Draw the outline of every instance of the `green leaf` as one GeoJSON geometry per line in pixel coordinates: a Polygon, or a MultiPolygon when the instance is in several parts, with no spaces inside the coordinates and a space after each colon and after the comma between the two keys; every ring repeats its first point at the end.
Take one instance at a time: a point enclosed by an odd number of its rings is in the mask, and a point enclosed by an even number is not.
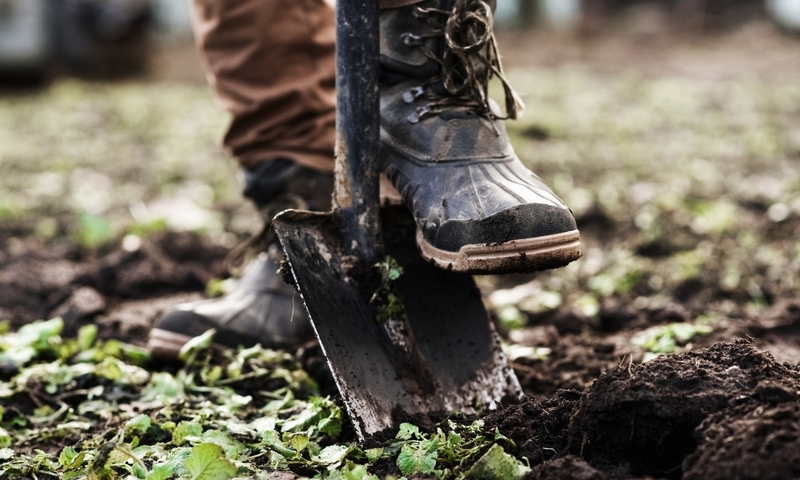
{"type": "Polygon", "coordinates": [[[74,448],[70,446],[63,449],[59,456],[59,463],[63,468],[65,472],[76,471],[81,467],[86,456],[86,451],[76,452],[74,448]]]}
{"type": "Polygon", "coordinates": [[[93,346],[96,339],[98,330],[96,325],[92,324],[88,324],[80,328],[78,332],[77,342],[80,349],[83,350],[87,350],[93,346]]]}
{"type": "Polygon", "coordinates": [[[637,333],[631,339],[631,343],[642,348],[645,351],[656,354],[675,353],[681,350],[678,344],[684,344],[696,335],[704,335],[712,332],[712,327],[705,325],[695,325],[688,323],[673,323],[668,325],[652,327],[637,333]]]}
{"type": "Polygon", "coordinates": [[[175,475],[182,477],[186,475],[186,460],[191,456],[192,450],[188,447],[180,447],[169,451],[166,462],[175,467],[175,475]]]}
{"type": "Polygon", "coordinates": [[[418,473],[427,474],[432,473],[436,466],[436,442],[411,442],[404,444],[397,459],[397,464],[401,471],[405,475],[413,475],[418,473]]]}
{"type": "Polygon", "coordinates": [[[126,233],[132,235],[139,237],[143,237],[149,234],[167,229],[167,220],[159,217],[160,218],[155,218],[146,222],[136,222],[127,227],[126,233]]]}
{"type": "MultiPolygon", "coordinates": [[[[9,448],[1,448],[0,451],[0,460],[7,460],[12,459],[15,453],[13,449],[9,448]]],[[[1,474],[3,472],[1,471],[0,471],[1,474]]],[[[3,476],[1,475],[0,475],[1,478],[3,476]]]]}
{"type": "Polygon", "coordinates": [[[299,433],[291,435],[289,443],[296,453],[298,455],[305,449],[309,442],[309,438],[308,434],[304,433],[299,433]]]}
{"type": "Polygon", "coordinates": [[[332,410],[329,416],[319,421],[318,425],[319,431],[334,437],[338,436],[341,432],[342,426],[342,411],[337,407],[333,410],[332,410]]]}
{"type": "Polygon", "coordinates": [[[192,448],[191,454],[185,463],[186,469],[192,480],[227,480],[234,477],[237,473],[237,469],[225,455],[221,447],[212,443],[203,443],[192,448]]]}
{"type": "Polygon", "coordinates": [[[338,475],[332,475],[328,478],[340,478],[343,480],[378,480],[378,477],[374,475],[370,475],[364,465],[358,465],[348,461],[341,469],[334,473],[338,475]]]}
{"type": "Polygon", "coordinates": [[[151,420],[149,416],[141,414],[127,421],[124,426],[125,431],[130,435],[143,435],[151,425],[151,420]]]}
{"type": "Polygon", "coordinates": [[[222,378],[223,371],[221,366],[217,365],[206,372],[205,371],[204,380],[208,385],[213,385],[222,378]]]}
{"type": "Polygon", "coordinates": [[[246,450],[246,446],[241,442],[233,439],[225,432],[218,430],[210,430],[202,433],[202,440],[205,442],[209,442],[214,443],[222,447],[226,455],[230,458],[234,460],[238,459],[246,450]]]}
{"type": "Polygon", "coordinates": [[[176,400],[185,397],[184,385],[173,376],[165,372],[157,372],[152,374],[147,386],[142,391],[142,401],[152,401],[157,399],[176,400]]]}
{"type": "Polygon", "coordinates": [[[113,465],[123,464],[129,459],[140,466],[145,469],[143,462],[137,457],[130,446],[126,445],[118,445],[109,453],[109,463],[113,465]]]}
{"type": "Polygon", "coordinates": [[[24,325],[19,330],[16,335],[18,341],[23,345],[30,345],[34,346],[39,350],[47,349],[49,346],[49,341],[61,334],[64,326],[64,322],[59,316],[50,320],[44,321],[38,321],[24,325]]]}
{"type": "Polygon", "coordinates": [[[511,439],[500,433],[499,428],[496,427],[495,430],[494,441],[497,442],[504,442],[508,445],[515,448],[516,447],[516,443],[511,439]]]}
{"type": "Polygon", "coordinates": [[[123,354],[125,358],[135,363],[140,364],[144,364],[150,360],[150,355],[149,351],[145,348],[125,343],[121,343],[120,347],[123,354]]]}
{"type": "Polygon", "coordinates": [[[72,446],[68,446],[63,449],[59,455],[59,463],[62,467],[66,467],[71,464],[73,460],[78,454],[72,446]]]}
{"type": "Polygon", "coordinates": [[[395,259],[390,256],[386,256],[384,262],[379,262],[374,266],[378,269],[381,276],[381,283],[370,299],[370,304],[377,304],[379,308],[376,318],[377,323],[384,323],[392,318],[405,318],[405,309],[403,303],[397,295],[394,283],[403,273],[403,269],[395,259]]]}
{"type": "Polygon", "coordinates": [[[83,213],[78,216],[78,223],[77,227],[73,233],[73,240],[84,247],[93,248],[98,248],[110,240],[113,235],[113,231],[110,222],[100,216],[83,213]]]}
{"type": "Polygon", "coordinates": [[[146,466],[142,463],[134,463],[131,469],[134,477],[141,480],[146,480],[147,471],[146,466]]]}
{"type": "Polygon", "coordinates": [[[313,457],[313,460],[327,466],[338,466],[353,449],[355,449],[355,445],[348,446],[344,445],[331,445],[324,448],[318,455],[313,457]]]}
{"type": "Polygon", "coordinates": [[[203,428],[201,424],[193,422],[182,421],[177,426],[172,437],[172,443],[179,446],[185,444],[187,441],[187,437],[200,437],[203,433],[203,428]]]}
{"type": "Polygon", "coordinates": [[[37,352],[33,347],[29,346],[20,347],[14,348],[4,352],[0,352],[0,365],[8,366],[11,369],[27,364],[36,356],[37,352]]]}
{"type": "Polygon", "coordinates": [[[109,380],[116,381],[122,379],[124,376],[123,370],[118,360],[114,358],[108,357],[98,364],[95,373],[99,376],[103,377],[109,380]]]}
{"type": "Polygon", "coordinates": [[[12,442],[11,436],[9,434],[6,430],[1,427],[0,428],[0,448],[7,448],[11,446],[12,442]]]}
{"type": "Polygon", "coordinates": [[[180,350],[179,355],[179,359],[186,362],[192,355],[209,348],[211,344],[216,331],[215,329],[211,329],[202,334],[189,340],[180,350]]]}
{"type": "Polygon", "coordinates": [[[104,445],[99,449],[87,472],[87,478],[90,480],[100,480],[106,477],[108,470],[106,466],[109,462],[111,454],[117,446],[112,442],[104,445]]]}
{"type": "Polygon", "coordinates": [[[401,423],[399,430],[396,436],[396,439],[405,440],[409,440],[413,438],[421,439],[422,437],[420,431],[418,427],[412,424],[408,423],[401,423]]]}
{"type": "Polygon", "coordinates": [[[508,305],[500,309],[497,313],[499,319],[506,328],[513,329],[520,329],[525,327],[527,323],[526,317],[516,306],[508,305]]]}
{"type": "MultiPolygon", "coordinates": [[[[463,458],[463,450],[461,446],[464,442],[463,436],[451,430],[447,435],[444,441],[444,446],[440,449],[439,454],[450,460],[455,460],[463,458]]],[[[439,428],[439,435],[444,436],[439,428]]]]}
{"type": "Polygon", "coordinates": [[[341,409],[328,399],[317,397],[311,397],[308,403],[304,409],[287,419],[283,422],[282,431],[287,432],[295,432],[308,431],[309,428],[316,427],[320,431],[329,435],[334,436],[338,435],[341,431],[342,414],[341,409]]]}
{"type": "Polygon", "coordinates": [[[384,448],[380,447],[376,447],[378,448],[373,448],[365,450],[364,453],[368,460],[371,465],[376,462],[380,459],[384,452],[384,448]]]}
{"type": "Polygon", "coordinates": [[[174,474],[175,469],[175,465],[171,462],[167,462],[162,464],[154,465],[151,471],[146,475],[146,480],[167,480],[172,478],[174,474]]]}
{"type": "Polygon", "coordinates": [[[513,457],[505,452],[499,444],[494,444],[470,469],[465,475],[466,479],[481,480],[517,480],[526,474],[530,469],[522,464],[513,457]]]}
{"type": "Polygon", "coordinates": [[[294,458],[296,454],[295,451],[287,447],[280,437],[280,435],[277,431],[269,430],[263,433],[262,441],[266,446],[288,459],[294,458]]]}

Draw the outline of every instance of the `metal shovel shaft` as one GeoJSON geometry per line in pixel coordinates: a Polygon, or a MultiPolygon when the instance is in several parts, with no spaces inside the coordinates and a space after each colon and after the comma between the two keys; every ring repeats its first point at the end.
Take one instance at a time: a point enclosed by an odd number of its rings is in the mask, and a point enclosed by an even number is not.
{"type": "Polygon", "coordinates": [[[346,253],[353,255],[363,262],[372,262],[380,250],[379,189],[377,157],[379,145],[379,102],[378,89],[379,67],[379,9],[377,0],[337,0],[336,5],[336,71],[337,93],[336,186],[334,202],[341,208],[342,246],[346,253]]]}

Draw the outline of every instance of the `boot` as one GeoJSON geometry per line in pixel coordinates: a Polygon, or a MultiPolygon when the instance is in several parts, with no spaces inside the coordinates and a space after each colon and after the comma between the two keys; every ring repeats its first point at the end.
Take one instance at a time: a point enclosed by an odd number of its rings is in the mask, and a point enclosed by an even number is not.
{"type": "Polygon", "coordinates": [[[217,330],[214,339],[215,344],[229,347],[261,345],[268,348],[285,348],[299,345],[313,337],[313,331],[302,301],[292,286],[286,284],[278,274],[279,260],[282,255],[270,229],[271,221],[274,215],[287,208],[309,209],[319,211],[329,210],[333,184],[331,174],[323,174],[301,167],[288,160],[280,159],[263,163],[256,171],[244,171],[245,185],[244,194],[259,206],[265,223],[261,232],[231,252],[229,270],[241,273],[241,278],[235,289],[224,297],[179,304],[156,321],[150,332],[147,347],[153,356],[162,359],[177,359],[181,348],[192,338],[213,328],[217,330]]]}
{"type": "Polygon", "coordinates": [[[381,105],[381,166],[414,216],[418,227],[417,239],[422,255],[440,267],[466,273],[496,273],[527,272],[563,266],[581,256],[579,233],[572,213],[544,182],[521,163],[510,144],[503,120],[515,117],[522,104],[504,78],[493,34],[492,5],[480,0],[428,0],[408,6],[382,10],[380,25],[381,73],[380,99],[381,105]],[[493,76],[500,79],[506,93],[505,116],[488,96],[488,82],[493,76]]]}

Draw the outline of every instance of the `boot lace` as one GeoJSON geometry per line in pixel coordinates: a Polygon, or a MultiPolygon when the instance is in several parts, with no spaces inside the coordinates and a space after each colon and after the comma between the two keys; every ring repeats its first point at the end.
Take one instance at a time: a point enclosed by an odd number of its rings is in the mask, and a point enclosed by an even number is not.
{"type": "Polygon", "coordinates": [[[410,103],[423,96],[428,100],[427,105],[419,108],[408,120],[417,123],[422,117],[456,109],[472,112],[493,120],[516,119],[523,109],[524,104],[505,78],[493,29],[492,8],[484,0],[457,0],[451,11],[434,8],[416,7],[416,14],[430,23],[433,29],[430,34],[418,36],[404,33],[403,40],[407,45],[420,47],[427,57],[441,65],[441,73],[423,84],[406,92],[403,97],[405,102],[410,103]],[[496,76],[504,88],[505,116],[493,110],[489,98],[489,80],[496,76]],[[444,46],[442,55],[438,56],[424,45],[424,39],[444,36],[444,46]],[[440,97],[425,87],[440,81],[448,95],[440,97]]]}

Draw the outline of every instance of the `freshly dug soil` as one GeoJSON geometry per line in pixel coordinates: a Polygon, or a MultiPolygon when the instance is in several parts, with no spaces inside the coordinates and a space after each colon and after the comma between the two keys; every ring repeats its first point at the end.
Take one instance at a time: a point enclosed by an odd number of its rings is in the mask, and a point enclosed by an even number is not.
{"type": "Polygon", "coordinates": [[[714,414],[704,421],[694,434],[699,447],[684,463],[684,478],[688,480],[757,479],[775,479],[800,478],[800,406],[795,395],[786,395],[783,390],[777,390],[772,393],[777,404],[753,406],[748,404],[714,414]]]}
{"type": "MultiPolygon", "coordinates": [[[[768,353],[758,351],[750,341],[740,340],[733,343],[720,343],[709,348],[677,355],[660,357],[645,364],[622,366],[600,377],[582,398],[570,424],[570,452],[580,455],[594,465],[616,467],[630,464],[631,475],[650,475],[658,477],[681,478],[681,466],[685,458],[700,447],[704,450],[707,438],[718,439],[720,435],[695,435],[695,430],[708,418],[703,430],[715,433],[714,420],[708,416],[716,413],[716,418],[724,424],[727,420],[720,412],[737,405],[740,411],[752,412],[758,409],[771,408],[773,404],[800,401],[800,368],[787,364],[780,364],[768,353]]],[[[699,468],[711,468],[706,464],[699,468]]]]}
{"type": "Polygon", "coordinates": [[[530,395],[519,404],[486,416],[485,423],[488,432],[496,429],[516,443],[515,455],[529,459],[533,469],[526,478],[564,478],[587,479],[618,478],[685,478],[690,479],[769,478],[798,478],[800,468],[800,367],[777,362],[770,353],[759,351],[749,339],[730,343],[718,343],[708,348],[677,355],[660,357],[644,364],[624,364],[600,376],[586,391],[562,390],[553,397],[537,401],[530,395]]]}
{"type": "Polygon", "coordinates": [[[581,397],[581,393],[574,390],[560,390],[555,397],[536,402],[533,396],[526,396],[521,403],[512,406],[502,411],[488,415],[485,419],[485,426],[489,432],[497,429],[504,435],[514,441],[516,445],[515,454],[519,457],[526,457],[533,466],[565,454],[568,444],[567,432],[570,420],[581,397]]]}

